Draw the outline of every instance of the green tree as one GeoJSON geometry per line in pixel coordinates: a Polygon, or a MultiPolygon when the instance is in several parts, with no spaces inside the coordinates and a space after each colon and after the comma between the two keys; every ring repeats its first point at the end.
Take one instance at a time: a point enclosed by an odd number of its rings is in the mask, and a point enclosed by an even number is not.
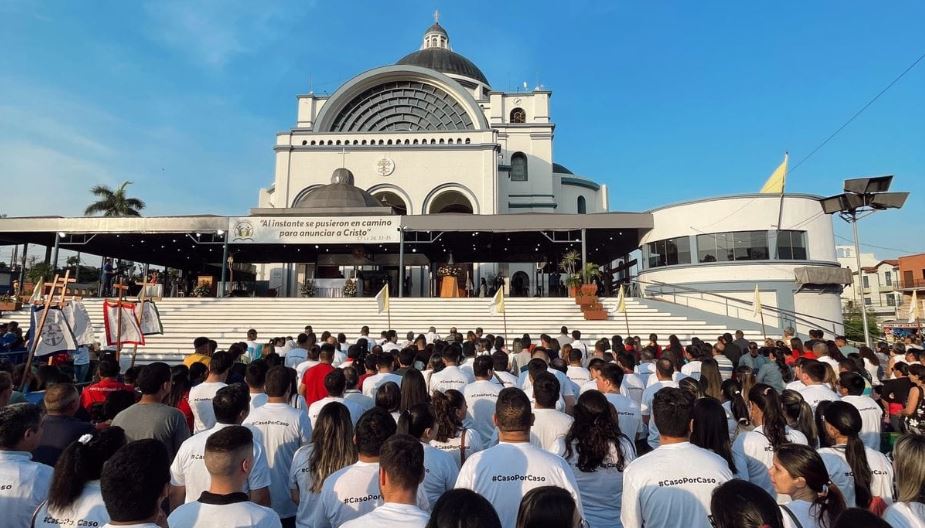
{"type": "Polygon", "coordinates": [[[91,188],[91,193],[100,199],[90,204],[85,210],[85,215],[89,216],[101,213],[106,217],[121,217],[132,216],[136,217],[141,216],[140,211],[145,207],[145,203],[139,199],[126,196],[126,187],[133,182],[125,181],[115,190],[103,185],[98,185],[91,188]]]}
{"type": "MultiPolygon", "coordinates": [[[[845,334],[848,340],[862,343],[865,341],[864,337],[862,315],[860,310],[856,307],[850,307],[843,315],[845,334]]],[[[876,339],[882,337],[882,332],[877,323],[876,317],[872,312],[868,311],[867,313],[869,333],[872,339],[876,339]]]]}

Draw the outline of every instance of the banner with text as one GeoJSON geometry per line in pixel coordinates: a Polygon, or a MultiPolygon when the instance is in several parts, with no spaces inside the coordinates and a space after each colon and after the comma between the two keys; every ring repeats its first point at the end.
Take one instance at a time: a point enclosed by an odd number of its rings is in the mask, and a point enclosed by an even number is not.
{"type": "Polygon", "coordinates": [[[272,244],[276,243],[297,244],[352,244],[375,243],[399,243],[400,217],[347,216],[340,217],[284,216],[275,217],[229,217],[229,244],[272,244]]]}

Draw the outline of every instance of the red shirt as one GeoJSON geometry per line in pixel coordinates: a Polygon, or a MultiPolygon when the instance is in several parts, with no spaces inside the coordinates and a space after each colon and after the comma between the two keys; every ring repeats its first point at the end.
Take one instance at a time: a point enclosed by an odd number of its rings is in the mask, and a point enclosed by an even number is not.
{"type": "Polygon", "coordinates": [[[328,393],[324,385],[324,379],[326,375],[334,370],[333,365],[326,363],[320,363],[310,368],[303,374],[302,383],[305,389],[305,401],[309,405],[328,396],[328,393]]]}
{"type": "Polygon", "coordinates": [[[108,378],[104,378],[97,383],[88,386],[84,388],[81,394],[80,401],[83,408],[89,411],[94,404],[100,403],[104,403],[112,392],[123,391],[133,392],[132,387],[116,380],[108,378]]]}

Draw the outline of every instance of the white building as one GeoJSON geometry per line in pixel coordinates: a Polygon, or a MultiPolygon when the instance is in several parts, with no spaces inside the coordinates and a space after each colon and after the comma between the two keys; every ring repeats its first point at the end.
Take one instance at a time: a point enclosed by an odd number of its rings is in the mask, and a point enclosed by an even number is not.
{"type": "Polygon", "coordinates": [[[860,253],[861,273],[859,282],[857,271],[857,260],[853,246],[841,245],[836,247],[838,260],[841,265],[850,269],[854,277],[853,284],[846,286],[842,294],[842,304],[846,309],[857,306],[861,303],[881,321],[895,319],[897,306],[902,304],[901,293],[898,287],[899,275],[899,260],[878,260],[873,253],[860,253]],[[860,289],[855,287],[860,281],[860,289]]]}

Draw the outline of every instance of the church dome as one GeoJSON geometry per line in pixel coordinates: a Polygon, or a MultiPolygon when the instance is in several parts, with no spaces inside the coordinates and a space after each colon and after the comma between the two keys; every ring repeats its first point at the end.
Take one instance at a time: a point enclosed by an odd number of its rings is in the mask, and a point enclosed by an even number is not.
{"type": "Polygon", "coordinates": [[[451,50],[448,32],[438,23],[439,13],[435,13],[435,23],[425,31],[422,45],[419,50],[409,54],[398,61],[396,65],[411,65],[431,69],[443,73],[467,78],[490,86],[488,80],[480,69],[470,60],[451,50]]]}
{"type": "Polygon", "coordinates": [[[332,174],[331,183],[312,190],[293,204],[294,208],[326,209],[335,208],[349,208],[382,207],[382,203],[366,191],[354,186],[354,177],[351,171],[345,168],[338,168],[332,174]]]}

